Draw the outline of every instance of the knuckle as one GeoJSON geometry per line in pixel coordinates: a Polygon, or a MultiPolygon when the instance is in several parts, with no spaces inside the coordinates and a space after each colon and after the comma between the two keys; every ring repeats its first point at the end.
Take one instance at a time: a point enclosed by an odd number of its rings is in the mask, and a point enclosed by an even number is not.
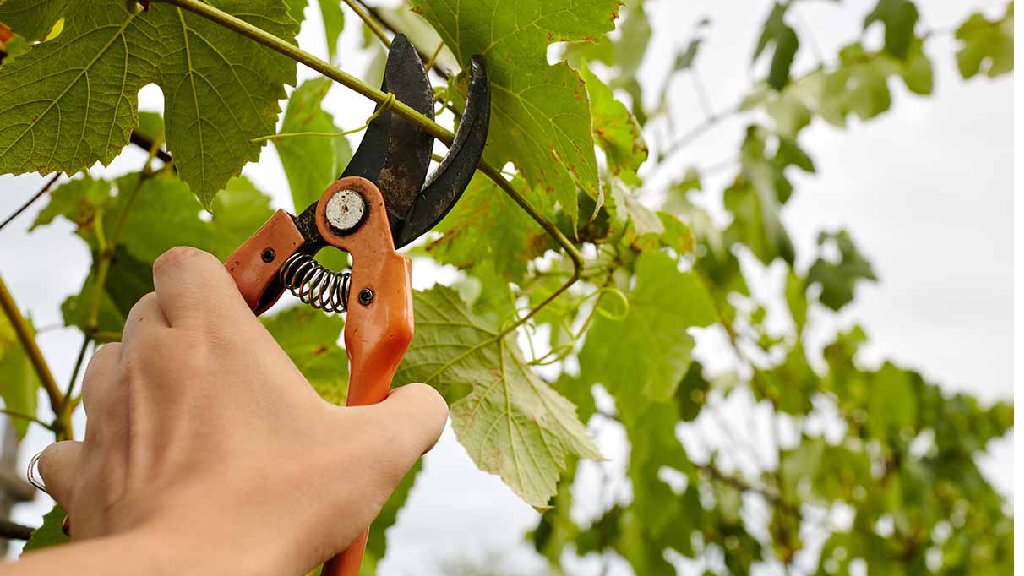
{"type": "Polygon", "coordinates": [[[179,246],[171,248],[156,258],[153,264],[154,271],[167,271],[182,267],[187,263],[188,266],[201,265],[209,265],[211,260],[219,266],[219,261],[212,255],[195,247],[187,246],[179,246]]]}

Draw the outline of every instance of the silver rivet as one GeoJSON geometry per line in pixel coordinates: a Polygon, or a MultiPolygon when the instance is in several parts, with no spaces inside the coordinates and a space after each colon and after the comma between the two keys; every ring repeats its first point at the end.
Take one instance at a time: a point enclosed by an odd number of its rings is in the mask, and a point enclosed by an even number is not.
{"type": "Polygon", "coordinates": [[[347,232],[358,226],[362,221],[366,211],[366,205],[364,199],[358,192],[346,189],[338,191],[328,200],[325,211],[326,217],[331,226],[340,232],[347,232]]]}

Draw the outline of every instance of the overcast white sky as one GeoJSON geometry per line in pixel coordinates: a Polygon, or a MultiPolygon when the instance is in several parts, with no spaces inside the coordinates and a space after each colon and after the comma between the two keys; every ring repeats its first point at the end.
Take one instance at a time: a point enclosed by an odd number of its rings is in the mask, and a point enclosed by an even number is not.
{"type": "MultiPolygon", "coordinates": [[[[1013,79],[960,81],[953,62],[954,43],[947,33],[928,43],[936,69],[936,95],[923,99],[895,89],[894,113],[842,132],[819,124],[803,135],[803,143],[816,159],[818,175],[798,177],[797,195],[783,214],[800,248],[807,252],[820,228],[846,227],[873,262],[882,284],[864,288],[838,323],[862,322],[871,337],[869,360],[890,359],[919,370],[951,391],[969,391],[988,401],[1012,398],[1012,99],[1013,79]]],[[[515,572],[537,571],[541,566],[519,542],[537,518],[535,512],[516,498],[496,478],[477,471],[449,431],[425,462],[425,471],[391,535],[391,553],[381,569],[382,575],[429,574],[445,559],[495,557],[515,572]]],[[[640,77],[644,85],[659,86],[675,52],[700,17],[710,16],[712,24],[698,67],[716,109],[731,107],[751,83],[749,56],[770,1],[650,0],[649,11],[655,30],[653,48],[640,77]]],[[[59,304],[77,289],[88,270],[88,253],[63,222],[27,236],[26,232],[42,202],[0,235],[0,271],[20,304],[28,309],[38,327],[60,323],[59,304]]],[[[859,34],[860,16],[871,8],[868,0],[849,0],[838,7],[830,3],[799,3],[797,25],[806,43],[812,38],[826,55],[859,34]]],[[[696,143],[677,159],[679,165],[713,166],[735,153],[743,125],[728,123],[696,143]]],[[[1002,0],[919,2],[924,27],[949,31],[971,10],[981,8],[992,14],[1002,11],[1002,0]]],[[[39,338],[60,382],[67,379],[80,340],[73,331],[50,330],[39,338]]],[[[271,147],[266,148],[260,164],[245,171],[282,206],[289,206],[286,182],[271,147]]],[[[327,103],[343,128],[359,125],[371,109],[369,102],[335,87],[327,103]]],[[[0,177],[0,214],[7,214],[41,187],[42,177],[0,177]]],[[[672,109],[682,130],[702,119],[689,81],[679,77],[673,86],[672,109]]],[[[985,459],[986,468],[1001,489],[1012,490],[1012,435],[985,459]]],[[[315,52],[326,54],[315,13],[300,39],[315,52]]],[[[344,51],[357,39],[351,26],[343,39],[341,65],[358,72],[366,63],[344,51]]],[[[41,500],[18,510],[17,519],[33,525],[50,505],[41,500]]],[[[45,444],[47,436],[35,430],[28,438],[23,461],[45,444]]],[[[115,163],[114,169],[135,169],[142,158],[134,155],[115,163]]],[[[147,89],[142,106],[159,109],[160,99],[147,89]]],[[[621,442],[605,433],[612,457],[621,442]]],[[[419,272],[417,286],[434,282],[419,272]]],[[[303,79],[313,73],[300,69],[303,79]]]]}

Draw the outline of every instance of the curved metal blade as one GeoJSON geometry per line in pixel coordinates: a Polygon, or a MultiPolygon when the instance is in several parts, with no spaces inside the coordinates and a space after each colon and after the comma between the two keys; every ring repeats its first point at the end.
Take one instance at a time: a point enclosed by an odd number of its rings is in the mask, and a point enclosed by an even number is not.
{"type": "Polygon", "coordinates": [[[454,207],[472,178],[485,146],[489,124],[490,106],[490,94],[485,64],[481,56],[473,56],[470,65],[470,81],[465,110],[451,148],[438,168],[416,198],[404,224],[398,228],[391,227],[396,248],[406,245],[436,225],[454,207]]]}
{"type": "MultiPolygon", "coordinates": [[[[384,111],[369,124],[361,142],[342,176],[361,176],[375,183],[381,191],[393,226],[400,223],[411,209],[429,169],[433,141],[431,136],[412,123],[391,111],[384,111]]],[[[385,68],[381,90],[394,94],[397,99],[433,120],[433,95],[426,72],[415,49],[404,35],[398,34],[393,38],[385,68]]]]}

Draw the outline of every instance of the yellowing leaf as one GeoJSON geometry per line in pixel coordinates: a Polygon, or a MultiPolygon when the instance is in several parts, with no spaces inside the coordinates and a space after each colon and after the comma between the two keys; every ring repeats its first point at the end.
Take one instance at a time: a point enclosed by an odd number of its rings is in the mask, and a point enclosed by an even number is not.
{"type": "Polygon", "coordinates": [[[496,474],[526,502],[536,507],[545,507],[555,494],[558,476],[571,457],[598,458],[600,454],[575,414],[575,407],[536,375],[524,360],[512,335],[501,335],[496,324],[474,316],[452,289],[437,287],[428,291],[415,293],[416,335],[396,377],[396,382],[424,382],[440,389],[451,403],[452,425],[460,441],[474,461],[482,470],[496,474]]]}
{"type": "MultiPolygon", "coordinates": [[[[62,12],[66,23],[63,31],[56,39],[39,44],[0,69],[0,173],[14,173],[62,171],[72,173],[98,162],[109,163],[128,142],[130,132],[138,122],[138,90],[148,83],[156,83],[164,93],[167,145],[173,155],[179,175],[207,207],[215,195],[248,161],[257,160],[260,146],[249,139],[273,133],[285,84],[295,82],[295,62],[208,20],[163,3],[154,3],[145,11],[135,11],[123,0],[93,0],[86,2],[69,2],[62,12]]],[[[217,0],[210,3],[289,41],[293,40],[298,27],[281,0],[217,0]]]]}
{"type": "Polygon", "coordinates": [[[515,163],[529,184],[541,186],[561,204],[562,209],[574,219],[577,211],[576,187],[595,198],[599,195],[590,114],[583,82],[564,62],[550,66],[547,62],[547,46],[554,42],[596,38],[612,28],[618,5],[617,0],[478,0],[461,2],[456,0],[412,0],[412,5],[435,28],[464,67],[473,54],[483,55],[487,62],[492,94],[491,132],[485,156],[493,165],[502,166],[509,160],[515,163]]]}

